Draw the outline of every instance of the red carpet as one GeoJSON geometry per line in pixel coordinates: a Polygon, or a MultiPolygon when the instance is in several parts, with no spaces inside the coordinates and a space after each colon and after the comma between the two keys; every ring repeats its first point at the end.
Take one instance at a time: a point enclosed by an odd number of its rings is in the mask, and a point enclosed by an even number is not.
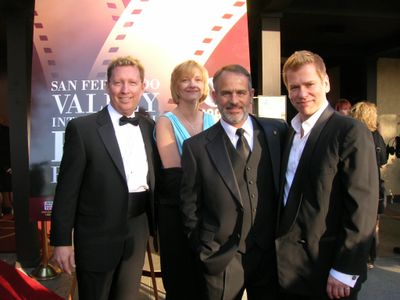
{"type": "Polygon", "coordinates": [[[0,220],[0,252],[5,253],[11,253],[16,251],[15,232],[15,227],[14,220],[8,216],[3,216],[0,220]]]}
{"type": "Polygon", "coordinates": [[[22,272],[16,269],[3,261],[0,260],[0,299],[3,300],[63,300],[63,298],[59,296],[45,287],[35,280],[26,275],[22,272]]]}

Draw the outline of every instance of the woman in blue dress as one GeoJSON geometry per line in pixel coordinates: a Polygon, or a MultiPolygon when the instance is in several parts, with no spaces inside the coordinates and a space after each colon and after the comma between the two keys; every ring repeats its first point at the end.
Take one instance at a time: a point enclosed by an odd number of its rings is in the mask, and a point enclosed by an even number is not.
{"type": "Polygon", "coordinates": [[[182,143],[188,138],[212,126],[215,122],[213,116],[199,109],[200,104],[207,98],[209,90],[207,70],[200,64],[192,60],[188,60],[176,66],[171,75],[170,88],[173,102],[177,105],[172,111],[160,116],[156,124],[156,140],[163,167],[158,185],[159,198],[157,211],[158,215],[158,227],[160,246],[161,272],[167,300],[196,299],[200,297],[198,286],[202,284],[197,268],[195,260],[186,237],[184,233],[179,210],[179,193],[181,177],[181,165],[182,143]]]}

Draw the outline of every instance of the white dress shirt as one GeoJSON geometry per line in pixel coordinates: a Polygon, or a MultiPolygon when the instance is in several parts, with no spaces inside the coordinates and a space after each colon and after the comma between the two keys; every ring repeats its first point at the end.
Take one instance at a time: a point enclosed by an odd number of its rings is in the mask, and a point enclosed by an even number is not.
{"type": "MultiPolygon", "coordinates": [[[[122,126],[119,125],[119,119],[123,116],[113,108],[111,104],[107,106],[113,125],[122,158],[129,192],[140,192],[148,190],[149,188],[147,181],[148,169],[148,165],[144,142],[139,126],[135,126],[129,123],[122,126]]],[[[136,115],[134,114],[126,117],[133,117],[136,115]]]]}
{"type": "MultiPolygon", "coordinates": [[[[283,200],[285,205],[286,205],[288,198],[289,193],[297,168],[305,146],[310,135],[312,129],[326,108],[329,104],[327,99],[318,110],[310,117],[305,121],[301,122],[299,113],[292,119],[291,124],[295,132],[295,133],[288,160],[287,170],[285,176],[286,179],[284,189],[284,196],[283,200]]],[[[340,272],[334,269],[330,269],[330,275],[341,282],[351,287],[355,285],[359,276],[357,275],[351,275],[340,272]]]]}
{"type": "MultiPolygon", "coordinates": [[[[244,130],[244,135],[249,146],[252,152],[253,148],[253,124],[250,116],[248,116],[245,122],[242,126],[241,128],[245,129],[244,130]]],[[[235,149],[239,138],[237,134],[236,133],[237,128],[229,124],[221,118],[220,120],[221,124],[233,145],[235,149]]]]}

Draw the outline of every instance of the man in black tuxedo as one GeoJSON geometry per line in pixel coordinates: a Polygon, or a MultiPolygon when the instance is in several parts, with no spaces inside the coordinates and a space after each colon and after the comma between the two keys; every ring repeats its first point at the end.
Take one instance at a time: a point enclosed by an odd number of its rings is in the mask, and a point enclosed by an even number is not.
{"type": "Polygon", "coordinates": [[[214,88],[213,97],[221,114],[221,120],[207,130],[185,141],[183,148],[182,163],[181,208],[184,226],[198,261],[205,283],[202,295],[203,299],[241,299],[245,288],[249,299],[277,299],[276,259],[274,245],[274,234],[275,228],[282,141],[287,129],[286,123],[282,120],[260,119],[250,116],[248,112],[254,92],[251,86],[251,77],[247,70],[239,65],[230,65],[224,67],[215,74],[213,80],[214,88]]]}
{"type": "Polygon", "coordinates": [[[107,88],[110,98],[110,104],[97,113],[70,121],[66,127],[64,150],[54,201],[52,216],[51,243],[54,247],[54,257],[62,269],[69,274],[76,263],[79,299],[138,299],[140,282],[146,247],[149,235],[149,225],[152,225],[152,210],[154,198],[155,171],[158,167],[156,149],[153,138],[154,121],[135,112],[144,90],[144,68],[138,60],[128,56],[116,58],[109,64],[107,72],[107,88]],[[74,238],[74,250],[72,246],[72,231],[74,238]]]}
{"type": "Polygon", "coordinates": [[[357,299],[357,293],[366,277],[366,265],[370,244],[370,238],[375,226],[378,194],[378,177],[376,165],[376,157],[371,133],[361,122],[339,114],[330,107],[326,97],[331,85],[321,56],[308,51],[296,51],[286,62],[283,68],[283,80],[288,90],[290,101],[298,112],[291,122],[293,129],[289,135],[286,149],[283,158],[283,175],[276,246],[279,281],[284,293],[283,299],[357,299]]]}

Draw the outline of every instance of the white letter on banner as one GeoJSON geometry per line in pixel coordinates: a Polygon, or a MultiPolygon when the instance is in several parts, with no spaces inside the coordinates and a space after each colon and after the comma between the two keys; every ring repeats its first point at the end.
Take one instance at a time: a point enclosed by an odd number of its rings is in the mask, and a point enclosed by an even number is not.
{"type": "Polygon", "coordinates": [[[148,107],[147,112],[154,112],[153,105],[154,100],[156,99],[159,94],[160,93],[143,93],[143,96],[147,103],[148,107]],[[151,98],[149,97],[152,96],[151,98]]]}
{"type": "Polygon", "coordinates": [[[52,162],[60,162],[63,154],[63,147],[64,137],[65,131],[52,131],[52,132],[54,135],[54,160],[53,158],[52,162]]]}

